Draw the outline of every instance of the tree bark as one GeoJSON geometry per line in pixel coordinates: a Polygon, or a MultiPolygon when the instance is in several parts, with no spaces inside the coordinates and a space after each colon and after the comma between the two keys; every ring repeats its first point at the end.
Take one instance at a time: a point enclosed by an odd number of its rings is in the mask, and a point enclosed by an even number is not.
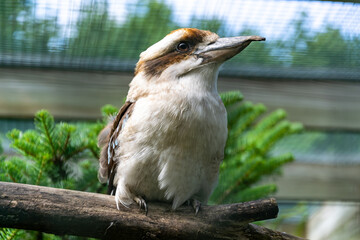
{"type": "Polygon", "coordinates": [[[289,235],[254,225],[248,223],[256,221],[276,218],[278,211],[277,203],[273,198],[242,203],[211,206],[203,206],[196,217],[193,210],[190,206],[182,206],[177,211],[172,211],[169,204],[161,203],[148,203],[149,211],[147,215],[135,205],[129,208],[121,207],[118,211],[113,196],[30,185],[0,182],[0,227],[18,228],[53,233],[59,235],[71,235],[107,239],[300,239],[289,235]]]}

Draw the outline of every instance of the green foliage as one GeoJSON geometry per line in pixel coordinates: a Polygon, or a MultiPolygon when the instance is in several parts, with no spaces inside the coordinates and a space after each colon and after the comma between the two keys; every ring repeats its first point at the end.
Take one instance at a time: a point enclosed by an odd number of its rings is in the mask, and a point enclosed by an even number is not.
{"type": "Polygon", "coordinates": [[[232,35],[232,33],[228,33],[225,23],[221,20],[217,18],[208,19],[204,19],[193,16],[191,20],[190,27],[195,28],[206,30],[208,30],[216,33],[221,36],[230,35],[232,35]]]}
{"type": "Polygon", "coordinates": [[[343,36],[340,30],[329,25],[321,32],[311,35],[306,33],[304,24],[307,19],[307,15],[305,13],[302,18],[295,24],[297,32],[302,32],[301,38],[297,39],[292,47],[292,51],[291,53],[293,58],[292,63],[293,66],[318,67],[326,66],[331,68],[336,67],[341,67],[346,68],[359,66],[360,62],[360,58],[354,58],[355,52],[359,53],[360,47],[355,44],[360,42],[360,38],[353,38],[351,42],[343,36]]]}
{"type": "MultiPolygon", "coordinates": [[[[180,27],[194,27],[215,32],[222,36],[247,35],[263,34],[251,25],[245,25],[237,32],[231,31],[232,26],[223,19],[205,16],[192,16],[188,25],[184,26],[174,18],[171,6],[164,1],[154,0],[139,1],[129,7],[125,20],[121,23],[109,13],[110,4],[106,1],[84,1],[79,10],[79,15],[75,23],[66,30],[70,35],[64,35],[64,30],[59,26],[57,17],[38,18],[34,15],[35,7],[34,0],[1,0],[0,5],[0,53],[14,54],[18,53],[31,54],[58,54],[62,56],[86,58],[91,62],[100,59],[120,59],[123,63],[132,65],[138,58],[139,54],[171,31],[180,27]]],[[[360,36],[349,36],[344,34],[340,28],[325,23],[325,27],[317,31],[309,29],[311,19],[306,12],[302,12],[289,24],[287,33],[276,39],[270,39],[265,43],[251,44],[248,49],[229,61],[228,66],[241,64],[250,66],[257,65],[316,68],[357,68],[360,63],[359,53],[360,49],[360,36]]]]}
{"type": "Polygon", "coordinates": [[[134,12],[129,13],[127,17],[128,20],[121,26],[122,35],[125,40],[121,45],[120,51],[121,55],[126,54],[126,57],[132,57],[133,59],[137,59],[140,53],[145,50],[150,46],[161,39],[171,31],[180,27],[172,21],[172,11],[170,7],[161,1],[151,0],[146,0],[144,6],[140,0],[134,12]],[[134,29],[141,29],[141,31],[134,31],[134,29]],[[149,26],[144,28],[143,26],[149,26]]]}
{"type": "Polygon", "coordinates": [[[97,135],[104,125],[103,123],[80,123],[76,124],[62,123],[55,123],[54,118],[45,110],[41,110],[36,113],[34,121],[35,129],[22,132],[15,128],[6,135],[11,141],[11,147],[15,149],[21,155],[8,158],[0,162],[0,169],[6,170],[0,173],[0,180],[59,187],[89,191],[95,191],[100,188],[100,184],[96,180],[96,159],[98,158],[97,135]],[[88,160],[89,158],[93,161],[88,160]]]}
{"type": "Polygon", "coordinates": [[[120,34],[121,29],[119,29],[118,25],[114,19],[110,18],[107,7],[108,7],[106,2],[101,3],[97,1],[91,1],[87,4],[84,4],[80,13],[76,26],[77,33],[74,37],[70,38],[66,51],[69,55],[76,56],[92,57],[101,56],[116,56],[118,37],[120,34]],[[107,48],[104,46],[110,46],[107,48]],[[108,36],[110,37],[103,37],[108,36]]]}
{"type": "MultiPolygon", "coordinates": [[[[276,43],[273,41],[265,42],[261,42],[250,44],[245,51],[240,54],[229,60],[227,64],[235,66],[239,66],[239,64],[246,65],[255,65],[253,64],[260,65],[278,65],[278,66],[283,64],[280,58],[279,58],[271,52],[279,47],[275,46],[276,43]]],[[[244,27],[239,33],[234,33],[229,36],[235,36],[240,35],[238,36],[257,35],[262,35],[256,29],[248,27],[244,27]]]]}
{"type": "Polygon", "coordinates": [[[236,103],[243,100],[243,96],[241,92],[237,91],[227,91],[229,92],[222,93],[221,96],[223,102],[225,106],[226,107],[227,107],[236,103]]]}
{"type": "Polygon", "coordinates": [[[38,19],[34,19],[34,7],[33,0],[0,0],[0,53],[15,53],[19,52],[28,53],[30,45],[32,47],[31,51],[38,53],[47,52],[49,49],[48,44],[51,38],[57,35],[57,29],[54,29],[56,18],[38,19]],[[6,45],[6,48],[2,47],[6,45]]]}
{"type": "Polygon", "coordinates": [[[118,110],[116,107],[110,104],[108,104],[104,106],[101,109],[102,115],[104,118],[105,119],[109,116],[111,116],[117,114],[118,110]]]}
{"type": "MultiPolygon", "coordinates": [[[[105,125],[105,121],[94,123],[56,123],[52,115],[45,110],[41,110],[35,114],[34,123],[35,129],[28,130],[24,132],[13,128],[7,135],[11,142],[11,147],[17,151],[19,155],[8,157],[0,155],[0,177],[0,181],[9,181],[13,182],[40,185],[95,192],[104,192],[105,188],[101,185],[97,179],[98,156],[99,150],[97,146],[97,136],[100,131],[105,125]]],[[[28,231],[2,228],[0,232],[1,239],[32,239],[36,238],[47,239],[63,239],[54,235],[28,231]]],[[[111,106],[105,106],[102,113],[105,120],[107,115],[114,113],[117,110],[111,106]]],[[[0,148],[0,154],[2,153],[2,148],[0,148]]]]}
{"type": "Polygon", "coordinates": [[[16,229],[0,228],[0,238],[4,240],[10,240],[14,239],[14,237],[18,234],[16,233],[20,230],[16,229]]]}
{"type": "Polygon", "coordinates": [[[211,202],[216,203],[226,203],[252,200],[265,197],[276,191],[276,186],[272,184],[258,185],[260,180],[267,176],[278,173],[282,165],[293,160],[293,156],[289,153],[278,156],[271,156],[269,153],[273,145],[285,136],[296,133],[301,131],[303,127],[300,123],[292,123],[286,120],[286,111],[279,109],[263,117],[261,117],[266,111],[265,105],[259,104],[255,104],[248,102],[241,103],[242,97],[241,93],[235,91],[222,94],[221,95],[228,112],[228,126],[229,130],[228,139],[225,150],[225,158],[220,169],[219,183],[211,198],[211,202]]]}
{"type": "Polygon", "coordinates": [[[120,57],[123,59],[137,59],[140,53],[145,50],[151,45],[159,40],[171,31],[178,28],[176,24],[172,22],[172,11],[166,4],[153,0],[148,0],[144,3],[140,1],[136,4],[136,9],[128,14],[126,22],[121,25],[109,16],[107,2],[100,2],[92,1],[83,7],[77,25],[77,36],[70,38],[67,52],[72,55],[77,56],[95,57],[100,56],[120,57]],[[134,29],[141,30],[142,31],[134,31],[134,29]],[[145,28],[142,26],[150,26],[145,28]]]}
{"type": "MultiPolygon", "coordinates": [[[[3,150],[1,138],[0,137],[0,157],[3,152],[3,150]]],[[[0,136],[1,137],[1,134],[0,136]]]]}
{"type": "Polygon", "coordinates": [[[40,170],[39,169],[33,161],[27,161],[19,157],[12,157],[10,158],[5,160],[5,157],[0,163],[0,169],[6,170],[0,173],[0,181],[10,181],[20,183],[34,184],[38,183],[37,181],[40,170]]]}

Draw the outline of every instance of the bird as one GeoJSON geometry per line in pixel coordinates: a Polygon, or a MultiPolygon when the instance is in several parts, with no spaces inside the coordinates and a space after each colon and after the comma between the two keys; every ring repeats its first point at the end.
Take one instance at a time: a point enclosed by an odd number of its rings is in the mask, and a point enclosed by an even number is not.
{"type": "Polygon", "coordinates": [[[173,210],[186,203],[192,204],[196,215],[202,204],[207,204],[210,196],[218,181],[219,167],[224,157],[224,150],[227,138],[227,112],[217,90],[217,83],[219,68],[227,60],[238,54],[253,41],[264,41],[265,38],[258,36],[241,36],[220,38],[217,34],[210,31],[193,28],[182,28],[173,31],[140,54],[140,58],[136,65],[134,77],[130,83],[126,101],[117,114],[98,135],[98,144],[101,149],[99,160],[98,178],[100,182],[108,184],[108,194],[115,195],[115,201],[118,209],[122,206],[128,207],[135,202],[148,213],[147,202],[152,201],[168,202],[173,210]]]}

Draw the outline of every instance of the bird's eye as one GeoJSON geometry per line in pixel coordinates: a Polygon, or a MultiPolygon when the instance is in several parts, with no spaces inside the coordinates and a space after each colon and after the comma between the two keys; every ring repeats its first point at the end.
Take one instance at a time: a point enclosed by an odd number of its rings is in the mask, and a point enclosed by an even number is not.
{"type": "Polygon", "coordinates": [[[177,45],[176,50],[179,52],[187,52],[190,48],[189,44],[185,42],[181,42],[177,45]]]}

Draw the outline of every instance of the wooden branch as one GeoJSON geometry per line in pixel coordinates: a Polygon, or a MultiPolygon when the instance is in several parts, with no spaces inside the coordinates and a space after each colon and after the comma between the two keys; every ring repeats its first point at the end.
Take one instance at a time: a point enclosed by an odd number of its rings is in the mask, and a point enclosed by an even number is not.
{"type": "Polygon", "coordinates": [[[255,221],[276,218],[278,211],[277,203],[274,198],[235,204],[211,206],[204,206],[196,217],[191,207],[183,206],[175,211],[170,210],[170,205],[162,203],[148,203],[149,211],[147,216],[134,205],[130,208],[122,207],[117,211],[114,196],[30,185],[0,182],[0,227],[5,227],[35,230],[62,235],[73,235],[106,239],[297,239],[299,238],[247,223],[255,221]]]}

